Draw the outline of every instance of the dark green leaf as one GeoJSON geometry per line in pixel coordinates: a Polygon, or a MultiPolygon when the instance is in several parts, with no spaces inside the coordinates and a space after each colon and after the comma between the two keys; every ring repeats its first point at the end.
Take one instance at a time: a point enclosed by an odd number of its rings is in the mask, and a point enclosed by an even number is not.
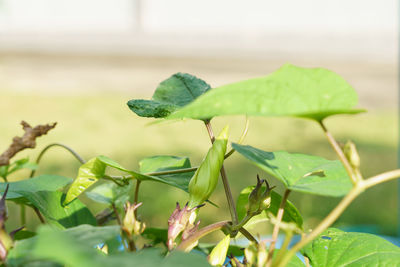
{"type": "MultiPolygon", "coordinates": [[[[271,204],[269,209],[263,211],[258,215],[253,217],[247,224],[253,224],[258,222],[263,221],[269,220],[268,213],[269,211],[276,217],[282,198],[278,193],[274,192],[276,191],[271,191],[271,204]]],[[[296,207],[288,200],[285,205],[284,213],[283,217],[283,221],[288,222],[294,222],[302,230],[303,219],[296,207]]],[[[238,219],[241,220],[246,216],[248,200],[249,195],[255,186],[249,186],[242,190],[238,198],[237,203],[237,209],[238,219]]]]}
{"type": "Polygon", "coordinates": [[[153,244],[156,244],[161,243],[166,244],[168,236],[168,231],[167,229],[151,228],[146,228],[142,234],[143,237],[149,239],[153,241],[153,244]]]}
{"type": "Polygon", "coordinates": [[[302,249],[302,253],[310,259],[310,262],[313,267],[325,267],[348,266],[400,266],[400,248],[382,238],[371,234],[361,233],[344,232],[337,229],[332,228],[327,230],[312,242],[302,249]]]}
{"type": "MultiPolygon", "coordinates": [[[[9,187],[7,198],[9,200],[21,198],[22,196],[19,192],[27,192],[34,193],[40,191],[54,191],[62,188],[71,183],[72,179],[60,176],[54,175],[43,175],[29,179],[13,182],[8,183],[9,187]]],[[[2,194],[4,192],[7,183],[0,183],[0,193],[2,194]]]]}
{"type": "Polygon", "coordinates": [[[189,74],[181,73],[177,73],[160,83],[155,92],[151,100],[144,100],[140,99],[136,100],[130,100],[128,103],[129,108],[138,115],[144,117],[149,117],[162,118],[167,116],[176,110],[190,103],[195,99],[210,89],[210,86],[202,80],[195,77],[189,74]]]}
{"type": "Polygon", "coordinates": [[[358,102],[357,95],[353,88],[341,77],[333,72],[322,68],[303,68],[288,64],[282,67],[278,70],[265,77],[255,78],[219,87],[212,90],[197,99],[192,103],[172,114],[168,118],[173,119],[184,118],[201,119],[205,119],[223,115],[235,115],[242,114],[258,116],[290,116],[303,117],[317,120],[321,120],[328,116],[336,114],[350,114],[362,112],[363,110],[352,109],[358,102]]]}
{"type": "Polygon", "coordinates": [[[76,226],[84,224],[96,225],[96,220],[86,206],[78,199],[76,199],[67,205],[63,206],[62,204],[66,194],[56,191],[49,191],[27,192],[23,192],[19,192],[22,196],[30,202],[30,204],[38,209],[46,219],[48,222],[60,228],[67,228],[76,226]]]}
{"type": "Polygon", "coordinates": [[[320,157],[301,154],[291,154],[285,151],[273,152],[267,152],[253,147],[236,144],[232,144],[233,148],[253,163],[271,175],[283,182],[286,188],[295,191],[320,195],[338,197],[346,195],[352,189],[352,184],[342,164],[338,160],[332,161],[320,157]]]}

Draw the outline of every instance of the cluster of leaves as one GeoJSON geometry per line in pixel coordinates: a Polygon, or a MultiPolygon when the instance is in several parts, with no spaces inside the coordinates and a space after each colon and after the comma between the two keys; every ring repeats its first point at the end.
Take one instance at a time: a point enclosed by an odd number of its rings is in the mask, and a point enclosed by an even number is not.
{"type": "MultiPolygon", "coordinates": [[[[212,144],[200,167],[192,167],[188,157],[159,155],[142,159],[137,170],[129,170],[106,156],[97,156],[82,164],[75,179],[52,175],[42,175],[15,182],[6,182],[7,174],[22,168],[37,168],[25,159],[0,167],[0,175],[5,181],[0,187],[4,199],[15,202],[23,207],[32,207],[45,225],[39,227],[35,233],[23,227],[16,233],[8,233],[4,227],[5,215],[1,215],[0,248],[3,266],[194,266],[220,266],[228,263],[234,266],[305,266],[309,264],[313,266],[395,266],[400,264],[400,248],[377,236],[360,233],[348,233],[329,227],[351,201],[364,190],[378,183],[398,177],[400,173],[396,170],[384,176],[364,180],[359,171],[359,160],[354,145],[343,151],[337,144],[322,122],[329,116],[337,114],[354,114],[364,111],[356,108],[357,94],[346,81],[335,73],[322,68],[310,69],[285,64],[282,68],[267,76],[239,82],[212,89],[207,83],[191,75],[178,73],[160,83],[151,100],[130,100],[127,105],[136,115],[167,120],[194,119],[206,124],[212,144]],[[212,117],[237,114],[257,116],[292,116],[313,120],[321,126],[341,160],[329,160],[317,156],[291,153],[284,151],[269,152],[252,146],[232,142],[232,150],[227,154],[228,132],[227,127],[215,138],[211,125],[212,117]],[[147,203],[139,203],[140,184],[147,181],[156,182],[178,188],[188,193],[188,202],[182,209],[179,204],[166,222],[167,229],[150,228],[140,216],[140,207],[147,203]],[[267,181],[257,178],[256,186],[248,186],[241,191],[237,201],[233,201],[223,163],[235,151],[282,183],[286,190],[282,195],[274,190],[267,181]],[[291,191],[333,197],[344,197],[343,201],[311,234],[303,228],[303,219],[295,205],[287,199],[291,191]],[[212,204],[212,195],[221,174],[231,214],[230,220],[218,222],[200,228],[201,208],[204,204],[212,204]],[[246,228],[253,223],[271,223],[274,229],[270,241],[257,240],[246,228]],[[218,230],[224,231],[224,237],[219,243],[211,246],[198,242],[203,236],[218,230]],[[83,194],[92,201],[106,205],[105,209],[95,216],[79,198],[83,194]],[[242,248],[231,244],[231,239],[244,237],[251,242],[242,248]],[[285,233],[285,239],[279,250],[274,247],[280,230],[285,233]],[[302,239],[292,249],[289,245],[294,235],[302,235],[302,239]],[[120,172],[118,176],[109,174],[109,169],[120,172]],[[293,256],[300,251],[301,257],[293,256]],[[185,253],[194,250],[198,253],[185,253]]],[[[5,202],[1,204],[0,210],[5,210],[5,202]]]]}

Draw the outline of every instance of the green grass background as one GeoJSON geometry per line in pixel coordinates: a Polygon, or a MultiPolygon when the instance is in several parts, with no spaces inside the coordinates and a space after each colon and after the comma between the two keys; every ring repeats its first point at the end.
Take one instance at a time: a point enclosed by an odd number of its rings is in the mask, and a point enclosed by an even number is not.
{"type": "MultiPolygon", "coordinates": [[[[210,146],[210,142],[204,125],[198,121],[186,121],[148,125],[153,120],[138,117],[127,108],[126,102],[135,96],[125,93],[115,94],[99,93],[83,96],[45,96],[41,94],[0,91],[0,151],[6,149],[13,137],[23,133],[20,121],[25,120],[32,125],[54,122],[58,123],[55,129],[39,139],[35,150],[28,150],[18,155],[16,159],[29,156],[33,161],[43,147],[54,142],[59,142],[70,146],[87,160],[98,155],[107,155],[127,168],[138,169],[138,161],[144,157],[156,155],[166,155],[189,156],[193,165],[198,165],[210,146]]],[[[396,168],[397,118],[395,110],[375,109],[367,113],[353,116],[338,116],[327,119],[327,126],[338,140],[344,142],[350,138],[356,143],[362,160],[362,172],[367,177],[396,168]]],[[[244,143],[269,151],[284,150],[322,156],[331,159],[336,158],[318,125],[311,121],[292,118],[271,118],[251,117],[249,133],[244,143]]],[[[373,225],[377,233],[395,235],[397,230],[397,181],[392,181],[369,190],[355,200],[335,224],[336,226],[373,225]]],[[[182,204],[188,200],[184,192],[156,183],[149,182],[142,185],[139,199],[144,203],[140,210],[140,214],[148,226],[159,227],[166,227],[168,218],[178,201],[182,204]]],[[[255,183],[256,174],[269,179],[271,185],[277,185],[277,191],[282,193],[283,189],[277,180],[270,178],[236,153],[226,161],[226,168],[235,199],[241,189],[255,183]]],[[[299,209],[305,218],[305,229],[314,227],[335,205],[340,199],[293,193],[289,198],[299,209]]],[[[62,175],[74,178],[80,165],[70,154],[60,148],[54,148],[45,155],[39,167],[38,174],[48,173],[62,175]]],[[[199,215],[203,225],[219,219],[228,219],[229,215],[221,182],[211,200],[219,205],[220,210],[208,204],[199,215]]],[[[231,130],[230,141],[237,141],[245,122],[244,116],[215,118],[212,123],[216,133],[225,125],[229,123],[231,130]]],[[[8,230],[19,226],[19,207],[9,203],[8,230]]],[[[38,222],[30,211],[28,217],[28,228],[35,228],[38,222]]],[[[95,214],[104,207],[84,199],[95,214]]],[[[12,176],[12,180],[26,179],[28,172],[22,171],[12,176]]]]}

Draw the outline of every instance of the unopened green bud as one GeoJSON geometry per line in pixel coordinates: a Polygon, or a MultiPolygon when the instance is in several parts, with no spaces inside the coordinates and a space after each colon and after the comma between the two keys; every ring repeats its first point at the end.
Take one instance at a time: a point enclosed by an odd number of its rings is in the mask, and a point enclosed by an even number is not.
{"type": "Polygon", "coordinates": [[[228,126],[226,126],[219,135],[214,142],[212,146],[209,150],[205,158],[191,179],[189,185],[189,209],[199,205],[203,203],[208,199],[215,189],[218,182],[220,170],[223,164],[225,154],[227,145],[228,133],[228,126]]]}
{"type": "Polygon", "coordinates": [[[123,222],[122,230],[130,236],[135,235],[139,235],[144,232],[145,227],[145,223],[138,221],[135,215],[135,210],[142,205],[142,203],[134,204],[127,202],[126,207],[126,213],[123,222]]]}
{"type": "Polygon", "coordinates": [[[258,214],[262,211],[269,208],[271,203],[271,198],[270,193],[274,186],[272,187],[271,188],[266,180],[260,180],[259,176],[257,174],[257,183],[255,187],[249,195],[248,207],[247,214],[252,216],[258,214]],[[262,186],[265,181],[265,187],[262,186]]]}
{"type": "Polygon", "coordinates": [[[360,158],[355,145],[353,142],[349,141],[348,140],[344,146],[343,151],[352,168],[358,170],[360,166],[360,158]]]}
{"type": "Polygon", "coordinates": [[[213,249],[209,255],[208,258],[209,263],[214,266],[221,266],[224,264],[229,246],[230,244],[230,235],[226,235],[213,249]]]}

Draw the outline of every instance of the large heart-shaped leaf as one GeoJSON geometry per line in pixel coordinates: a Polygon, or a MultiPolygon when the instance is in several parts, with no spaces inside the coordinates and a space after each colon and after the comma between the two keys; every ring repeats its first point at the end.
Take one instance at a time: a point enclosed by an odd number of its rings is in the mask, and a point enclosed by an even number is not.
{"type": "Polygon", "coordinates": [[[160,83],[155,92],[151,100],[143,100],[141,99],[131,100],[127,103],[129,107],[133,112],[142,117],[147,117],[162,118],[167,116],[174,111],[188,104],[211,88],[207,83],[200,79],[199,79],[192,75],[184,73],[177,73],[160,83]]]}
{"type": "Polygon", "coordinates": [[[346,195],[352,189],[352,184],[341,162],[337,160],[333,161],[315,156],[300,154],[292,154],[284,151],[272,152],[268,152],[249,146],[235,144],[231,146],[238,152],[249,160],[254,164],[281,181],[287,189],[295,191],[320,195],[338,197],[346,195]]]}
{"type": "MultiPolygon", "coordinates": [[[[103,156],[99,156],[90,160],[79,168],[78,175],[67,192],[65,203],[68,203],[73,200],[89,187],[98,181],[98,179],[105,177],[106,167],[110,167],[119,170],[128,174],[134,179],[137,179],[141,181],[153,181],[162,183],[187,191],[190,178],[194,172],[190,172],[182,174],[174,174],[155,176],[157,175],[148,175],[138,172],[126,169],[118,163],[107,157],[103,156]]],[[[159,156],[146,159],[140,164],[143,165],[141,169],[158,171],[165,170],[175,170],[190,167],[190,161],[186,158],[182,158],[171,156],[159,156]]]]}
{"type": "Polygon", "coordinates": [[[363,233],[344,232],[337,229],[332,228],[327,230],[312,242],[302,249],[302,253],[310,259],[310,263],[314,267],[360,266],[400,266],[400,248],[382,238],[371,234],[363,233]]]}
{"type": "Polygon", "coordinates": [[[97,223],[95,218],[86,206],[78,199],[76,199],[67,205],[63,206],[62,204],[65,196],[62,192],[54,191],[53,192],[49,191],[27,192],[21,191],[20,194],[26,199],[30,202],[30,204],[38,209],[50,224],[54,225],[60,228],[67,228],[77,226],[83,224],[97,225],[97,223]]]}
{"type": "MultiPolygon", "coordinates": [[[[247,224],[253,224],[262,221],[270,220],[267,213],[270,212],[276,216],[281,202],[282,198],[279,194],[274,191],[271,191],[271,203],[269,209],[263,211],[258,215],[254,216],[247,224]]],[[[294,222],[302,230],[303,219],[296,207],[288,200],[285,205],[284,213],[283,217],[283,221],[288,222],[294,222]]],[[[238,219],[241,220],[245,217],[247,211],[247,207],[249,199],[248,199],[251,192],[256,186],[249,186],[241,191],[237,201],[237,209],[238,219]]],[[[265,187],[262,189],[265,190],[265,187]]]]}
{"type": "Polygon", "coordinates": [[[4,183],[0,183],[0,193],[2,194],[5,189],[7,184],[9,184],[9,189],[6,197],[8,201],[9,200],[15,200],[20,199],[23,197],[19,192],[27,192],[34,193],[40,191],[54,191],[62,188],[71,183],[73,179],[65,177],[56,175],[42,175],[32,178],[14,182],[4,183]]]}
{"type": "Polygon", "coordinates": [[[265,77],[255,78],[219,87],[211,90],[190,104],[170,115],[168,118],[173,119],[184,118],[201,119],[205,119],[223,115],[233,115],[242,114],[258,116],[290,116],[303,117],[317,120],[321,120],[328,116],[336,114],[350,114],[362,112],[364,110],[353,109],[358,101],[357,95],[353,88],[340,76],[333,72],[322,68],[303,68],[288,64],[265,77]]]}

